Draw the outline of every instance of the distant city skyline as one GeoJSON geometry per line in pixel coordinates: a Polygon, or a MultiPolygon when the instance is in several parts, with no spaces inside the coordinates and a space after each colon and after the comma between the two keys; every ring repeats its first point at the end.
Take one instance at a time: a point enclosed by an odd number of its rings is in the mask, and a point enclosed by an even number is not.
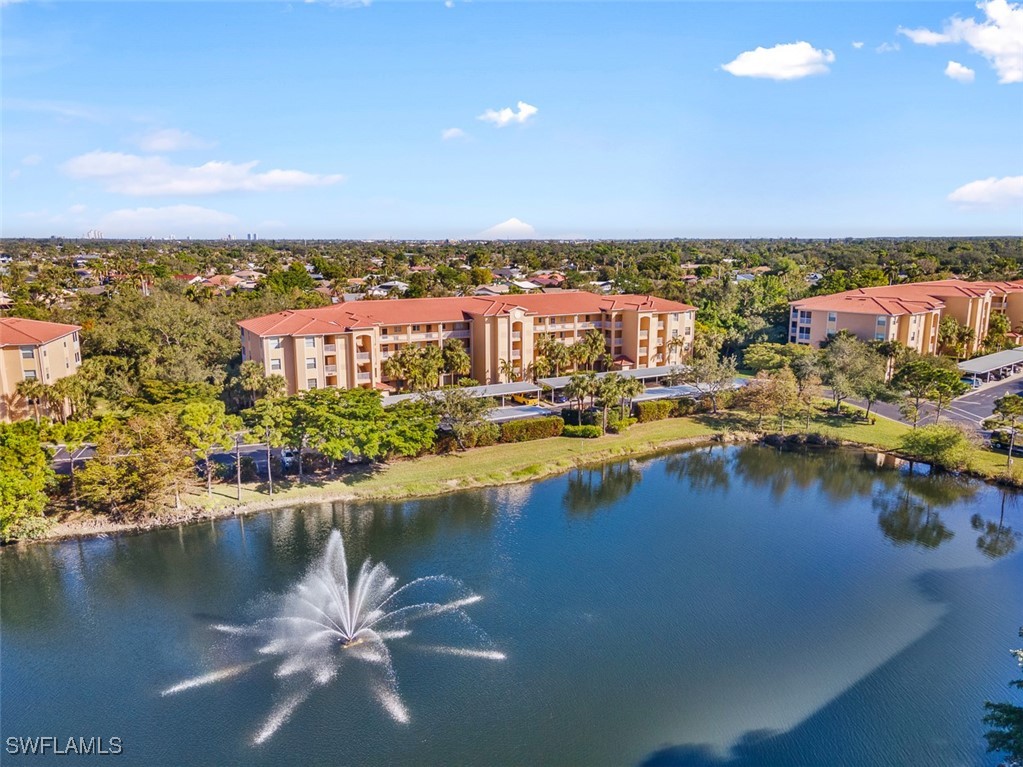
{"type": "Polygon", "coordinates": [[[1023,5],[1005,1],[899,3],[502,3],[478,1],[342,3],[40,3],[3,1],[2,13],[2,236],[223,239],[454,239],[728,238],[1023,235],[1023,5]]]}

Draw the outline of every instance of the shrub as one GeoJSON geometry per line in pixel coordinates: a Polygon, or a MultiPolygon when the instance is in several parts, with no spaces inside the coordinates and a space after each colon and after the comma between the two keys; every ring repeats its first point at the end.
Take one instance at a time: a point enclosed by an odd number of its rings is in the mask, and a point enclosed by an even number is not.
{"type": "Polygon", "coordinates": [[[664,419],[672,416],[676,408],[675,403],[670,400],[654,400],[638,402],[634,404],[636,419],[639,423],[644,423],[664,419]]]}
{"type": "Polygon", "coordinates": [[[595,425],[584,425],[580,426],[574,425],[565,425],[562,435],[567,437],[588,438],[595,438],[601,436],[601,428],[595,425]]]}
{"type": "Polygon", "coordinates": [[[629,426],[633,425],[637,422],[637,418],[628,417],[624,419],[618,418],[616,413],[614,418],[609,418],[608,425],[608,431],[612,433],[621,433],[626,430],[629,426]]]}
{"type": "Polygon", "coordinates": [[[574,426],[583,425],[596,425],[597,411],[585,410],[581,412],[575,408],[564,408],[561,412],[561,416],[565,424],[574,426]]]}
{"type": "Polygon", "coordinates": [[[682,397],[676,401],[675,410],[677,416],[687,416],[696,412],[697,406],[697,400],[691,397],[682,397]]]}
{"type": "Polygon", "coordinates": [[[957,470],[968,468],[972,460],[975,447],[970,435],[962,428],[955,424],[943,423],[920,427],[905,434],[900,441],[901,449],[911,456],[946,469],[957,470]]]}
{"type": "Polygon", "coordinates": [[[500,441],[505,443],[512,442],[521,442],[560,436],[565,426],[564,420],[558,416],[544,417],[503,423],[500,427],[500,441]]]}

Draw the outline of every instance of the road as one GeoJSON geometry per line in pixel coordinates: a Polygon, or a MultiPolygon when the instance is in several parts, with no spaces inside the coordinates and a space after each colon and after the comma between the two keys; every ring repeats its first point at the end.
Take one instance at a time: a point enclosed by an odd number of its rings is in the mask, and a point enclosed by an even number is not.
{"type": "MultiPolygon", "coordinates": [[[[963,424],[979,431],[984,420],[993,414],[995,400],[1007,394],[1021,393],[1023,389],[1023,373],[1003,380],[985,385],[956,399],[942,411],[942,417],[963,424]]],[[[888,418],[908,423],[895,406],[879,403],[874,406],[873,411],[888,418]]],[[[933,423],[935,410],[934,405],[924,404],[921,408],[919,424],[933,423]]]]}

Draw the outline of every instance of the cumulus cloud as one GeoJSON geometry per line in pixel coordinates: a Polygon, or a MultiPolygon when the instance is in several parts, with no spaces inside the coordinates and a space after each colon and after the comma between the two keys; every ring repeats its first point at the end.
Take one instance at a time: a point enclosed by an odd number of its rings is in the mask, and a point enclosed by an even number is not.
{"type": "Polygon", "coordinates": [[[83,213],[87,210],[87,206],[81,203],[72,205],[68,208],[68,212],[75,215],[79,215],[83,213]]]}
{"type": "Polygon", "coordinates": [[[162,207],[149,207],[115,210],[102,217],[97,226],[109,237],[218,237],[226,234],[228,228],[239,222],[233,215],[212,209],[190,205],[175,205],[162,207]]]}
{"type": "Polygon", "coordinates": [[[860,41],[854,41],[851,46],[855,49],[862,49],[864,46],[864,42],[860,41]]]}
{"type": "Polygon", "coordinates": [[[1006,0],[982,0],[976,5],[987,17],[979,22],[973,18],[954,17],[946,21],[940,33],[925,28],[915,29],[899,28],[898,32],[918,44],[932,46],[943,44],[965,43],[968,47],[988,60],[999,76],[999,82],[1005,84],[1023,82],[1023,3],[1010,3],[1006,0]]]}
{"type": "Polygon", "coordinates": [[[215,145],[214,143],[198,137],[186,131],[173,128],[158,129],[143,136],[137,142],[140,148],[148,152],[166,152],[190,149],[200,149],[209,148],[215,145]]]}
{"type": "Polygon", "coordinates": [[[758,47],[754,50],[741,53],[732,62],[722,65],[722,69],[737,77],[768,78],[778,80],[792,80],[829,72],[828,64],[834,62],[836,56],[832,51],[815,49],[809,42],[802,41],[794,43],[776,45],[771,48],[758,47]]]}
{"type": "Polygon", "coordinates": [[[533,226],[514,217],[491,227],[482,232],[481,236],[486,239],[510,240],[515,239],[531,239],[535,234],[535,230],[533,226]]]}
{"type": "Polygon", "coordinates": [[[271,170],[260,173],[254,171],[257,161],[242,163],[211,161],[199,166],[175,165],[162,156],[141,156],[114,152],[95,151],[75,157],[63,164],[62,169],[71,178],[101,182],[108,191],[135,196],[166,195],[204,195],[235,191],[267,191],[331,185],[342,181],[344,177],[339,174],[320,175],[294,170],[271,170]]]}
{"type": "Polygon", "coordinates": [[[958,188],[948,195],[948,201],[970,208],[1002,208],[1023,205],[1023,175],[999,178],[992,177],[971,182],[958,188]]]}
{"type": "Polygon", "coordinates": [[[975,78],[975,74],[974,70],[955,61],[950,60],[947,65],[944,71],[945,75],[954,80],[964,83],[972,83],[975,78]]]}
{"type": "Polygon", "coordinates": [[[897,43],[888,42],[884,42],[875,48],[876,53],[885,53],[896,52],[900,50],[900,45],[896,42],[897,43]]]}
{"type": "Polygon", "coordinates": [[[447,141],[466,138],[468,134],[460,128],[454,127],[453,128],[449,128],[442,131],[441,136],[442,140],[447,141]]]}
{"type": "Polygon", "coordinates": [[[498,127],[504,127],[513,123],[523,124],[538,112],[538,108],[522,101],[517,101],[517,111],[509,107],[498,110],[488,109],[482,114],[478,116],[479,120],[492,123],[498,127]]]}

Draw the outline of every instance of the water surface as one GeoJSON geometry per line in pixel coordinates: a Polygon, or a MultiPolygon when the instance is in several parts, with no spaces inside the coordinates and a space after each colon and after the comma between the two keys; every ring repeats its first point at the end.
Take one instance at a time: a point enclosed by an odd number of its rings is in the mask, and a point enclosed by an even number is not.
{"type": "MultiPolygon", "coordinates": [[[[545,481],[405,503],[337,504],[290,510],[132,536],[5,550],[1,556],[0,736],[119,736],[127,763],[154,765],[580,764],[595,765],[995,765],[999,760],[983,752],[982,701],[1010,699],[1007,681],[1019,674],[1008,652],[1023,621],[1023,508],[1015,497],[987,485],[882,468],[860,452],[780,453],[761,447],[714,447],[582,470],[545,481]],[[470,612],[508,659],[497,663],[417,652],[413,643],[395,643],[391,649],[410,724],[396,724],[376,705],[357,670],[317,690],[269,742],[253,747],[252,735],[279,693],[269,666],[220,683],[161,698],[160,691],[180,680],[244,660],[237,643],[210,629],[211,623],[244,623],[292,585],[321,551],[332,528],[342,530],[353,567],[366,556],[383,561],[403,581],[437,572],[453,576],[484,597],[470,612]]],[[[4,755],[4,765],[41,761],[4,755]]]]}

